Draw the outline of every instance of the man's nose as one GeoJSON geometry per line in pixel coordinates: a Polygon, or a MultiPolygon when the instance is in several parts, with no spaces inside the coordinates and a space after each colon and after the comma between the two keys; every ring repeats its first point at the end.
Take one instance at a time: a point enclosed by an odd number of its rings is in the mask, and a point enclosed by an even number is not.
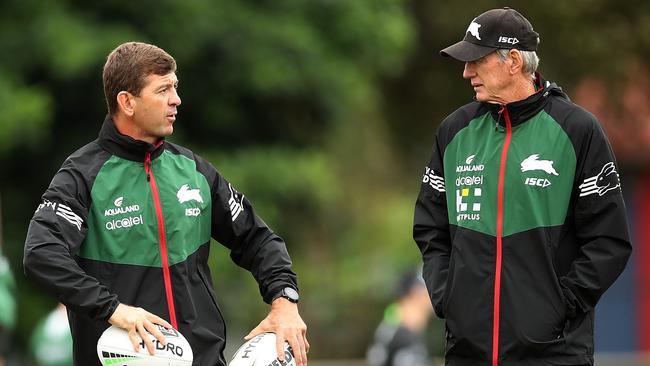
{"type": "Polygon", "coordinates": [[[476,75],[476,74],[473,67],[470,62],[466,62],[464,68],[463,74],[463,78],[468,79],[470,79],[476,75]]]}
{"type": "Polygon", "coordinates": [[[177,106],[181,104],[181,100],[177,90],[176,88],[173,88],[172,94],[169,101],[169,104],[177,106]]]}

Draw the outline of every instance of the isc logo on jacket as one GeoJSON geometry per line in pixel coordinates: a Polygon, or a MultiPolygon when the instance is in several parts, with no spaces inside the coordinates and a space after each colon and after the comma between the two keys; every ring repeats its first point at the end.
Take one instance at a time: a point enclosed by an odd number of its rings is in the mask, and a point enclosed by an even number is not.
{"type": "Polygon", "coordinates": [[[545,177],[526,177],[524,184],[529,186],[545,188],[551,185],[552,183],[547,177],[552,175],[555,176],[559,176],[559,175],[553,166],[554,162],[553,160],[548,160],[540,159],[538,154],[533,154],[521,161],[521,172],[538,171],[546,173],[545,177]]]}
{"type": "MultiPolygon", "coordinates": [[[[180,204],[182,204],[186,202],[190,202],[194,201],[198,203],[204,203],[200,193],[200,189],[190,189],[188,184],[183,184],[178,191],[176,195],[180,204]]],[[[185,208],[185,216],[195,217],[200,215],[202,209],[195,207],[190,208],[185,208]]]]}

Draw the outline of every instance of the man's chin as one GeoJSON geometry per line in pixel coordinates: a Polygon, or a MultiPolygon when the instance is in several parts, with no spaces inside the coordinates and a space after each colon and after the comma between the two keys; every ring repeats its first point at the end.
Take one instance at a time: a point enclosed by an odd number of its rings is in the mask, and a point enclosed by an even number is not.
{"type": "Polygon", "coordinates": [[[475,93],[475,98],[477,101],[484,102],[489,102],[489,96],[485,93],[481,91],[475,93]]]}
{"type": "Polygon", "coordinates": [[[479,102],[489,103],[492,104],[504,104],[487,96],[480,94],[476,94],[475,96],[475,100],[479,102]]]}
{"type": "Polygon", "coordinates": [[[161,132],[159,137],[165,137],[169,136],[173,134],[173,125],[168,125],[170,126],[165,127],[161,132]]]}

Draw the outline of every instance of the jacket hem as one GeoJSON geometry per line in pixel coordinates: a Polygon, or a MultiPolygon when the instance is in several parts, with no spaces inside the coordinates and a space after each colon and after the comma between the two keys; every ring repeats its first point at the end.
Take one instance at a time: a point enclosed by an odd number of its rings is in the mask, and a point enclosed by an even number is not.
{"type": "MultiPolygon", "coordinates": [[[[562,366],[593,365],[594,363],[593,355],[576,355],[572,356],[541,357],[526,359],[498,360],[498,366],[562,366]]],[[[445,366],[488,366],[492,364],[491,360],[454,357],[445,357],[445,366]]]]}

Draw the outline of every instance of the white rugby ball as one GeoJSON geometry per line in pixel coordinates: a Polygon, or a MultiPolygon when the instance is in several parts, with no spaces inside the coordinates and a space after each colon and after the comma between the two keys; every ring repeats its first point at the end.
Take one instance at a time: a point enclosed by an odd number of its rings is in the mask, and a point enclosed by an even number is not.
{"type": "Polygon", "coordinates": [[[229,365],[230,366],[295,366],[296,362],[291,348],[287,342],[285,342],[285,360],[282,362],[277,359],[276,342],[276,337],[275,333],[266,332],[258,335],[246,342],[238,349],[229,365]]]}
{"type": "Polygon", "coordinates": [[[154,336],[148,333],[148,335],[153,342],[155,350],[154,355],[150,355],[143,341],[141,341],[139,348],[139,352],[135,352],[126,330],[113,326],[111,326],[103,332],[97,343],[97,354],[103,366],[178,366],[191,366],[193,359],[193,352],[187,340],[177,331],[173,329],[169,329],[156,325],[166,338],[167,345],[164,345],[160,342],[156,340],[154,336]]]}

